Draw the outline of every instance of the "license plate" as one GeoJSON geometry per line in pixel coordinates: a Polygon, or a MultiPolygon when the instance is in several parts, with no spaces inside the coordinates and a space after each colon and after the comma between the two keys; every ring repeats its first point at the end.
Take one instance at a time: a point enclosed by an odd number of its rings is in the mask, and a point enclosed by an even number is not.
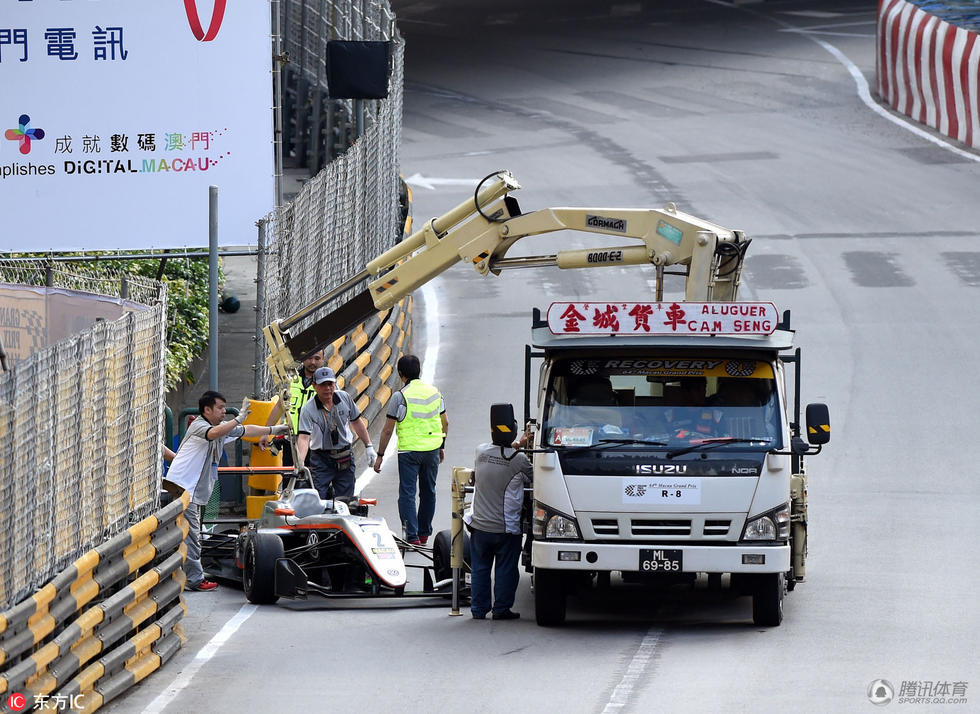
{"type": "Polygon", "coordinates": [[[682,559],[683,551],[678,549],[641,549],[639,556],[639,570],[642,572],[657,573],[666,572],[682,572],[682,559]]]}

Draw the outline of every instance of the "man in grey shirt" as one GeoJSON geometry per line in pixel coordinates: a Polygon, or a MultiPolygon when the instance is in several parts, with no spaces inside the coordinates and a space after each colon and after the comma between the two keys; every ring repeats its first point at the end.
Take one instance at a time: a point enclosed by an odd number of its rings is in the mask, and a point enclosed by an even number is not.
{"type": "Polygon", "coordinates": [[[369,465],[375,461],[378,455],[374,450],[365,423],[355,402],[345,391],[336,388],[336,375],[330,367],[321,367],[315,371],[312,384],[317,394],[304,404],[299,413],[297,444],[297,457],[300,463],[304,463],[308,452],[310,456],[310,469],[314,485],[323,500],[329,498],[332,484],[333,497],[348,498],[354,496],[355,484],[355,467],[352,454],[352,446],[355,434],[362,440],[369,465]]]}
{"type": "Polygon", "coordinates": [[[531,482],[532,465],[524,454],[516,450],[526,442],[526,434],[517,442],[513,441],[517,428],[511,404],[496,404],[491,406],[491,444],[481,444],[477,449],[474,473],[475,490],[472,507],[470,552],[472,573],[471,588],[471,611],[473,619],[485,619],[489,610],[495,620],[518,619],[520,614],[512,611],[519,579],[518,562],[521,550],[521,514],[524,487],[531,482]],[[491,566],[494,570],[493,598],[491,606],[491,566]]]}

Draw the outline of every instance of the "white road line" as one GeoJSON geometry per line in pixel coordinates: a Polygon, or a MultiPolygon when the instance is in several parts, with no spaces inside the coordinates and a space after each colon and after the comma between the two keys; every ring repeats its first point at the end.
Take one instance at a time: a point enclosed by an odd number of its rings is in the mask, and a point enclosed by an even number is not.
{"type": "Polygon", "coordinates": [[[856,21],[819,25],[811,25],[804,28],[788,28],[783,31],[802,32],[811,32],[819,30],[838,29],[842,27],[846,27],[858,25],[867,25],[876,26],[876,19],[857,20],[856,21]]]}
{"type": "MultiPolygon", "coordinates": [[[[365,487],[366,487],[372,482],[373,478],[381,474],[374,471],[373,464],[368,464],[357,477],[355,483],[355,495],[360,495],[365,487]]],[[[397,454],[397,435],[393,430],[391,438],[387,446],[385,453],[380,455],[386,456],[389,454],[397,454]]]]}
{"type": "MultiPolygon", "coordinates": [[[[429,384],[433,383],[440,344],[439,333],[439,307],[435,291],[429,282],[421,287],[425,307],[426,321],[426,349],[422,361],[422,369],[421,380],[429,384]]],[[[355,485],[355,494],[360,494],[372,481],[374,477],[378,475],[369,464],[357,477],[355,485]]],[[[387,447],[385,455],[392,453],[397,453],[397,435],[393,432],[392,437],[387,447]]]]}
{"type": "Polygon", "coordinates": [[[439,307],[434,288],[430,283],[425,283],[421,289],[425,306],[426,320],[426,350],[422,362],[422,368],[421,381],[432,385],[435,375],[439,349],[439,307]]]}
{"type": "Polygon", "coordinates": [[[873,27],[879,22],[876,20],[856,20],[853,22],[836,22],[830,25],[808,25],[805,27],[789,27],[784,30],[780,30],[780,32],[815,32],[818,30],[837,30],[843,27],[852,27],[855,25],[870,25],[873,27]]]}
{"type": "Polygon", "coordinates": [[[869,39],[876,36],[872,33],[839,32],[792,28],[779,31],[804,35],[813,35],[817,34],[825,36],[842,37],[852,37],[869,39]]]}
{"type": "Polygon", "coordinates": [[[952,152],[957,155],[975,162],[980,162],[980,156],[957,147],[939,138],[899,117],[894,115],[876,102],[871,96],[868,82],[858,67],[836,47],[815,37],[809,36],[810,39],[818,44],[835,57],[849,71],[857,86],[858,96],[867,106],[882,117],[917,136],[952,152]]]}
{"type": "Polygon", "coordinates": [[[855,81],[858,96],[866,106],[883,118],[925,140],[962,157],[980,163],[980,155],[966,151],[920,128],[904,118],[894,114],[882,106],[872,98],[867,80],[859,68],[837,47],[806,32],[805,28],[799,28],[777,18],[768,18],[787,29],[798,31],[804,36],[816,43],[832,55],[844,66],[855,81]]]}
{"type": "Polygon", "coordinates": [[[656,628],[651,628],[644,637],[629,664],[620,682],[613,691],[603,710],[603,714],[618,712],[628,705],[634,689],[644,676],[654,654],[663,630],[656,628]]]}
{"type": "MultiPolygon", "coordinates": [[[[855,82],[858,95],[862,102],[881,117],[925,140],[971,161],[980,162],[980,155],[966,151],[920,128],[904,118],[893,114],[871,98],[870,88],[867,81],[860,69],[842,52],[836,47],[808,33],[807,29],[795,26],[778,18],[769,16],[748,8],[737,8],[775,22],[790,31],[797,32],[818,44],[837,59],[848,70],[855,82]]],[[[709,3],[736,8],[728,3],[720,0],[704,0],[709,3]]]]}
{"type": "Polygon", "coordinates": [[[143,710],[145,714],[159,714],[188,686],[195,675],[217,652],[220,648],[259,607],[253,604],[245,604],[222,628],[205,646],[200,649],[191,662],[170,685],[143,710]]]}

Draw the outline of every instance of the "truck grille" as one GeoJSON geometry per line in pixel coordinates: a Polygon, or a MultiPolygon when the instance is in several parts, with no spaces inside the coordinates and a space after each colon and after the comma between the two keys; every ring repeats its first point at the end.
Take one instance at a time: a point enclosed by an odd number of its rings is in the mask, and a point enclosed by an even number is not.
{"type": "Polygon", "coordinates": [[[594,533],[599,537],[619,536],[619,528],[618,521],[614,519],[592,519],[592,525],[594,533]]]}
{"type": "Polygon", "coordinates": [[[586,521],[591,527],[591,535],[586,525],[586,537],[593,537],[603,540],[632,540],[648,542],[656,542],[678,540],[689,540],[693,542],[703,539],[713,541],[722,540],[727,541],[739,534],[742,522],[731,519],[703,519],[699,516],[678,517],[667,519],[646,518],[612,517],[607,514],[595,514],[586,521]]]}
{"type": "Polygon", "coordinates": [[[730,520],[706,520],[704,524],[703,535],[708,536],[726,536],[730,530],[731,522],[730,520]]]}
{"type": "Polygon", "coordinates": [[[662,536],[689,536],[691,532],[691,520],[647,520],[635,519],[631,521],[631,535],[635,537],[648,538],[662,536]]]}

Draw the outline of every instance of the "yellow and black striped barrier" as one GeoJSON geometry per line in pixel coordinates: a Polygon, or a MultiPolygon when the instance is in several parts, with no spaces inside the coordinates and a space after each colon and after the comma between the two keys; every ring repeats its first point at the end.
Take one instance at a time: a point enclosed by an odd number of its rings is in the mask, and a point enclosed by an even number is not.
{"type": "Polygon", "coordinates": [[[93,711],[166,662],[182,646],[184,635],[180,622],[186,609],[181,594],[185,581],[182,566],[187,553],[182,543],[188,527],[183,514],[189,503],[189,492],[81,557],[34,595],[0,615],[0,692],[3,711],[11,711],[12,694],[21,694],[29,704],[52,697],[69,697],[83,711],[93,711]]]}
{"type": "Polygon", "coordinates": [[[389,310],[378,313],[356,327],[350,332],[327,346],[324,351],[324,364],[335,371],[339,388],[344,389],[352,398],[370,424],[385,406],[392,393],[400,387],[395,366],[399,358],[410,348],[413,298],[409,295],[389,310]]]}

